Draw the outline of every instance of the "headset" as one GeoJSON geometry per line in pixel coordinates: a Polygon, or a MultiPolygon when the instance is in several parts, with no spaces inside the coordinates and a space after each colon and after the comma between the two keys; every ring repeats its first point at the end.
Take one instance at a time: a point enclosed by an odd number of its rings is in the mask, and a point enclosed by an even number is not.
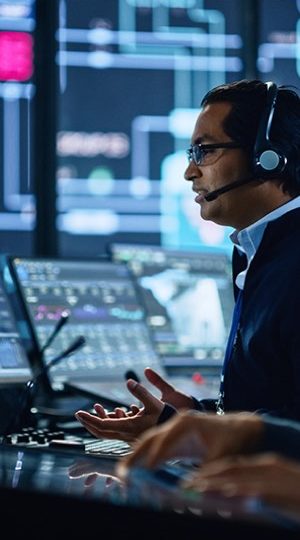
{"type": "Polygon", "coordinates": [[[276,174],[283,172],[287,163],[287,157],[280,152],[272,142],[270,139],[270,134],[274,111],[277,99],[278,89],[277,85],[273,82],[266,82],[267,94],[266,106],[259,124],[254,149],[254,173],[256,177],[266,179],[270,178],[276,174]]]}
{"type": "Polygon", "coordinates": [[[207,193],[203,198],[208,202],[216,200],[219,196],[223,194],[252,182],[257,179],[263,182],[273,178],[280,173],[284,171],[288,162],[287,157],[279,151],[270,139],[270,134],[275,106],[276,104],[278,89],[276,84],[272,82],[265,83],[267,91],[267,97],[266,106],[264,110],[258,127],[256,139],[254,145],[253,170],[250,176],[236,180],[217,189],[207,193]]]}

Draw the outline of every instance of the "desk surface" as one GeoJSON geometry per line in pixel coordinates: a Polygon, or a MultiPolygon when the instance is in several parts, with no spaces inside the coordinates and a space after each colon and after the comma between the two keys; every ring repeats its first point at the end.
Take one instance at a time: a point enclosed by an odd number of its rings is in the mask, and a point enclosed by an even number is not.
{"type": "Polygon", "coordinates": [[[208,531],[211,535],[225,533],[228,528],[232,537],[240,538],[241,534],[246,531],[261,532],[273,538],[288,537],[292,534],[299,534],[300,524],[293,523],[262,507],[258,501],[248,500],[229,501],[224,499],[203,497],[182,490],[151,473],[135,470],[126,485],[119,481],[114,472],[115,462],[103,458],[84,456],[68,452],[21,449],[2,446],[0,450],[0,502],[3,516],[12,524],[12,536],[19,526],[21,531],[30,534],[34,531],[41,533],[41,528],[53,536],[58,531],[76,535],[109,528],[113,538],[122,533],[123,538],[160,538],[160,532],[165,531],[161,538],[166,538],[166,528],[175,526],[176,538],[188,538],[192,534],[208,531]]]}

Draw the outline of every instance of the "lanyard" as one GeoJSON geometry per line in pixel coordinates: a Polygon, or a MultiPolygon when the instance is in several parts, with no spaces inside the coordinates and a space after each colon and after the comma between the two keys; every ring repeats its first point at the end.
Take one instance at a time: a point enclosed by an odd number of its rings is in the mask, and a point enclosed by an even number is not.
{"type": "Polygon", "coordinates": [[[224,414],[223,404],[224,396],[224,377],[227,366],[232,354],[234,347],[238,328],[240,319],[242,303],[242,290],[240,290],[234,308],[231,326],[226,348],[222,370],[218,401],[217,402],[217,414],[224,414]]]}

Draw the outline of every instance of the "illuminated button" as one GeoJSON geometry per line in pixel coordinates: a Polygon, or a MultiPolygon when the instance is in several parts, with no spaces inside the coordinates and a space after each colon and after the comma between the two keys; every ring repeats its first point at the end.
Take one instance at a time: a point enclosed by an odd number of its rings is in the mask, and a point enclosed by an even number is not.
{"type": "Polygon", "coordinates": [[[204,379],[204,378],[199,372],[195,372],[192,376],[192,380],[197,384],[203,384],[205,382],[204,379]]]}

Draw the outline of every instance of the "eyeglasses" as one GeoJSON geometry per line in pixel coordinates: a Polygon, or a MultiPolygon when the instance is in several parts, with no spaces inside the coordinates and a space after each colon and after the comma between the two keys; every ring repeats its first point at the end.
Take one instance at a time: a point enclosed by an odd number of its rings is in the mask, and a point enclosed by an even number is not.
{"type": "Polygon", "coordinates": [[[194,161],[198,165],[205,165],[212,164],[217,157],[215,150],[219,149],[228,148],[240,148],[243,146],[234,142],[226,142],[228,143],[205,144],[199,144],[191,145],[187,150],[187,156],[189,162],[194,161]]]}

